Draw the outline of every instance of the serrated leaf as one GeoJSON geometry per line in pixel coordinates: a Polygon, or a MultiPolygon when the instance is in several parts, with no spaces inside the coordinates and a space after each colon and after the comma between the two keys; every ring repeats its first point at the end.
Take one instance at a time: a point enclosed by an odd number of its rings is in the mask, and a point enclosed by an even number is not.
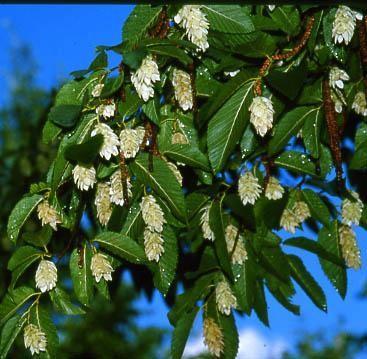
{"type": "Polygon", "coordinates": [[[171,347],[171,353],[172,359],[181,359],[185,348],[186,344],[188,338],[195,319],[199,309],[199,307],[195,306],[192,311],[181,317],[177,322],[174,329],[172,334],[171,347]]]}
{"type": "Polygon", "coordinates": [[[323,249],[328,252],[334,255],[338,259],[342,262],[339,265],[332,262],[319,256],[320,263],[324,272],[341,297],[344,299],[347,291],[347,274],[345,265],[343,265],[343,258],[342,249],[339,240],[338,225],[337,221],[333,221],[328,227],[324,227],[320,230],[318,238],[318,242],[323,249]]]}
{"type": "Polygon", "coordinates": [[[359,146],[354,153],[349,165],[350,169],[357,170],[362,170],[367,168],[367,143],[364,143],[360,145],[359,146]]]}
{"type": "Polygon", "coordinates": [[[49,292],[52,303],[53,302],[55,309],[59,312],[63,314],[70,315],[78,315],[85,314],[85,311],[80,307],[72,303],[72,302],[69,296],[65,291],[60,288],[56,287],[51,291],[49,292]]]}
{"type": "Polygon", "coordinates": [[[50,111],[48,117],[50,121],[57,125],[61,127],[68,128],[74,127],[81,112],[83,106],[77,105],[59,105],[53,107],[50,111]]]}
{"type": "Polygon", "coordinates": [[[148,118],[158,126],[160,125],[160,111],[159,104],[157,98],[152,98],[147,102],[142,105],[142,109],[144,113],[148,116],[148,118]]]}
{"type": "Polygon", "coordinates": [[[132,92],[128,87],[125,90],[125,101],[119,101],[117,105],[118,113],[122,116],[123,120],[135,113],[139,108],[142,102],[142,101],[136,92],[132,92]]]}
{"type": "Polygon", "coordinates": [[[95,237],[94,241],[100,244],[100,246],[104,248],[119,257],[132,263],[142,264],[146,262],[146,258],[143,250],[137,243],[127,236],[120,233],[110,232],[103,232],[95,237]]]}
{"type": "Polygon", "coordinates": [[[178,259],[178,253],[177,240],[174,232],[169,226],[165,226],[162,236],[164,241],[163,245],[164,251],[157,264],[157,268],[154,268],[154,283],[156,287],[160,290],[163,295],[166,295],[176,274],[176,270],[178,259]]]}
{"type": "Polygon", "coordinates": [[[117,77],[111,78],[106,81],[100,95],[100,98],[106,98],[110,97],[120,89],[123,84],[124,78],[124,72],[121,72],[117,77]]]}
{"type": "Polygon", "coordinates": [[[292,136],[296,135],[303,125],[309,116],[313,116],[317,109],[310,107],[297,107],[284,115],[275,126],[274,133],[269,143],[269,154],[273,155],[283,149],[283,148],[288,142],[292,136]]]}
{"type": "Polygon", "coordinates": [[[86,137],[90,132],[91,128],[95,122],[96,118],[95,114],[89,114],[84,117],[80,122],[74,133],[70,136],[65,136],[61,142],[58,151],[57,155],[55,159],[51,174],[51,189],[52,187],[51,197],[57,189],[64,181],[68,179],[71,174],[72,166],[69,161],[66,160],[64,156],[65,149],[72,144],[79,144],[83,142],[86,137]]]}
{"type": "Polygon", "coordinates": [[[14,252],[8,263],[8,268],[12,273],[11,287],[14,287],[17,281],[30,265],[36,261],[41,255],[43,253],[31,246],[22,246],[18,250],[14,252]]]}
{"type": "Polygon", "coordinates": [[[90,65],[88,69],[90,71],[97,71],[95,70],[106,68],[108,65],[108,59],[107,55],[105,51],[100,51],[90,65]]]}
{"type": "Polygon", "coordinates": [[[74,249],[70,257],[70,272],[73,283],[74,291],[78,300],[85,306],[89,306],[93,295],[93,283],[94,279],[90,267],[92,254],[90,248],[85,244],[79,249],[74,249]]]}
{"type": "Polygon", "coordinates": [[[92,163],[98,155],[100,149],[102,145],[104,140],[104,136],[102,134],[98,134],[94,136],[79,144],[73,144],[69,145],[65,148],[64,155],[65,158],[70,161],[76,161],[80,163],[88,165],[92,163]]]}
{"type": "Polygon", "coordinates": [[[300,152],[294,151],[285,151],[275,159],[275,164],[296,173],[302,173],[311,175],[316,177],[316,166],[306,154],[300,152]]]}
{"type": "Polygon", "coordinates": [[[320,156],[320,136],[321,126],[324,118],[324,114],[323,109],[319,108],[316,112],[306,118],[302,128],[302,138],[306,149],[309,151],[311,156],[317,160],[320,156]]]}
{"type": "Polygon", "coordinates": [[[296,6],[288,5],[284,5],[280,6],[276,6],[274,10],[269,12],[269,15],[278,26],[278,27],[286,33],[292,36],[297,35],[300,29],[300,16],[296,6]]]}
{"type": "Polygon", "coordinates": [[[180,62],[185,66],[191,65],[193,61],[191,57],[187,55],[187,53],[183,50],[174,46],[167,45],[163,46],[153,46],[149,48],[149,52],[150,52],[157,55],[170,57],[176,59],[180,62]]]}
{"type": "Polygon", "coordinates": [[[326,205],[322,200],[318,194],[313,191],[309,189],[303,189],[302,192],[304,198],[311,212],[312,217],[314,218],[326,226],[329,226],[330,222],[330,213],[327,206],[326,205]]]}
{"type": "Polygon", "coordinates": [[[209,158],[213,169],[215,173],[221,170],[224,166],[229,156],[238,142],[242,137],[245,127],[249,120],[249,108],[253,95],[252,88],[254,81],[248,81],[231,97],[228,100],[218,111],[209,122],[207,141],[209,158]]]}
{"type": "Polygon", "coordinates": [[[235,278],[234,285],[234,291],[236,295],[240,308],[250,315],[253,306],[255,295],[256,279],[255,264],[251,258],[247,258],[242,265],[237,265],[233,266],[233,273],[235,278]]]}
{"type": "Polygon", "coordinates": [[[254,308],[256,314],[265,326],[269,327],[268,310],[266,298],[265,294],[263,281],[257,280],[256,283],[255,291],[254,308]]]}
{"type": "Polygon", "coordinates": [[[263,58],[269,56],[275,52],[277,45],[274,39],[270,34],[260,31],[255,31],[249,34],[242,35],[238,45],[234,49],[236,53],[242,54],[246,54],[247,57],[256,58],[263,58]]]}
{"type": "Polygon", "coordinates": [[[12,242],[16,243],[21,229],[24,224],[38,204],[43,200],[43,196],[38,194],[34,194],[34,195],[27,197],[22,198],[15,206],[12,211],[9,217],[7,227],[7,233],[9,238],[12,242]]]}
{"type": "Polygon", "coordinates": [[[214,234],[214,245],[216,254],[221,267],[224,273],[233,281],[233,275],[229,255],[227,248],[225,237],[225,231],[223,219],[222,206],[222,201],[214,201],[211,205],[209,211],[209,223],[210,227],[214,234]]]}
{"type": "Polygon", "coordinates": [[[250,16],[247,15],[239,5],[231,5],[228,4],[224,5],[202,5],[202,11],[206,13],[208,20],[210,24],[210,29],[213,30],[228,33],[248,33],[254,31],[255,29],[250,16]]]}
{"type": "Polygon", "coordinates": [[[288,262],[290,266],[291,270],[291,275],[313,302],[317,307],[326,312],[327,311],[327,307],[325,295],[322,289],[312,276],[307,270],[305,266],[300,258],[294,255],[287,255],[288,262]]]}
{"type": "Polygon", "coordinates": [[[155,156],[154,155],[152,160],[153,164],[153,171],[149,172],[149,163],[148,154],[142,153],[136,157],[135,161],[131,163],[130,167],[132,171],[139,179],[144,184],[151,187],[157,195],[159,195],[169,206],[175,215],[180,219],[184,221],[186,220],[186,211],[184,198],[182,190],[173,173],[166,163],[166,162],[155,156]]]}
{"type": "Polygon", "coordinates": [[[12,290],[7,293],[0,304],[0,327],[10,318],[29,300],[36,295],[33,288],[23,286],[12,290]]]}
{"type": "Polygon", "coordinates": [[[19,334],[22,330],[24,325],[26,322],[26,318],[19,316],[21,315],[16,315],[7,321],[3,328],[1,332],[0,347],[0,358],[3,359],[7,358],[8,353],[15,340],[19,334]]]}
{"type": "Polygon", "coordinates": [[[159,15],[161,11],[162,7],[158,6],[153,7],[152,5],[137,5],[130,14],[128,18],[124,24],[122,33],[123,41],[127,41],[132,44],[137,43],[140,39],[144,37],[149,29],[153,26],[159,15]]]}
{"type": "Polygon", "coordinates": [[[333,263],[339,266],[344,267],[344,263],[342,259],[336,256],[332,253],[323,248],[319,243],[313,240],[307,238],[301,237],[295,237],[286,239],[282,244],[290,246],[303,249],[309,252],[316,254],[320,259],[324,259],[333,263]]]}

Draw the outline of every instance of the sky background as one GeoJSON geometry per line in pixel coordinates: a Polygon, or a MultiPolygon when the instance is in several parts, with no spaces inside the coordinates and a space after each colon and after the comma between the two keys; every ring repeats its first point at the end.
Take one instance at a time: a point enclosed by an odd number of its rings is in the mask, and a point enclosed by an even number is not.
{"type": "MultiPolygon", "coordinates": [[[[121,42],[121,29],[123,23],[134,6],[130,5],[0,5],[0,106],[8,100],[8,90],[11,86],[9,49],[24,42],[30,46],[38,66],[37,83],[44,88],[50,88],[67,79],[71,71],[86,68],[93,59],[95,54],[94,50],[97,45],[113,45],[121,42]]],[[[359,300],[358,294],[367,278],[365,265],[359,272],[349,271],[349,288],[346,300],[342,301],[322,272],[317,258],[300,250],[286,250],[290,253],[299,254],[325,291],[328,301],[328,314],[318,310],[296,284],[298,294],[294,297],[294,303],[301,304],[301,316],[297,317],[285,310],[267,293],[269,311],[270,329],[263,326],[254,313],[250,318],[236,317],[241,339],[239,358],[250,359],[277,359],[285,348],[291,349],[304,332],[322,331],[330,336],[342,329],[359,333],[367,330],[366,316],[367,310],[367,301],[359,300]]],[[[170,327],[166,315],[167,310],[159,293],[155,293],[152,304],[142,297],[137,304],[147,314],[138,320],[141,325],[160,325],[166,328],[170,327]]],[[[194,354],[203,349],[201,334],[201,322],[199,318],[196,323],[185,354],[194,354]]],[[[362,253],[362,262],[367,263],[367,252],[366,231],[358,229],[357,234],[362,253]]],[[[115,55],[109,65],[114,66],[119,62],[115,55]]],[[[366,353],[359,358],[366,358],[366,353]]],[[[306,232],[306,236],[311,234],[306,232]]]]}

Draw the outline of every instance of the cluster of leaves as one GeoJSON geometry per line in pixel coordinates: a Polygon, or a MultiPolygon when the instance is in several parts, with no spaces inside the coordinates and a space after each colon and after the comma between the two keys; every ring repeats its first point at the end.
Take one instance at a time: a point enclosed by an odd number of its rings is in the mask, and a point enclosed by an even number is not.
{"type": "MultiPolygon", "coordinates": [[[[28,319],[40,327],[47,335],[47,355],[54,358],[57,347],[57,333],[49,314],[42,306],[43,301],[51,301],[56,309],[66,314],[79,315],[91,306],[96,292],[109,297],[106,281],[95,282],[90,267],[93,249],[104,253],[115,268],[130,269],[136,286],[150,294],[155,287],[164,295],[171,307],[169,319],[174,328],[172,343],[172,357],[181,357],[193,322],[200,309],[198,304],[203,301],[204,315],[213,318],[223,332],[224,358],[235,358],[239,346],[233,312],[228,316],[219,311],[215,302],[215,284],[226,278],[237,300],[237,312],[249,315],[253,312],[268,326],[268,313],[265,288],[289,311],[299,315],[299,307],[292,302],[296,281],[319,309],[327,311],[325,293],[297,255],[287,253],[286,247],[296,247],[316,254],[326,275],[343,298],[347,293],[347,274],[339,243],[337,199],[346,195],[338,186],[333,169],[333,158],[324,113],[322,83],[332,65],[346,68],[351,78],[345,89],[347,104],[345,111],[348,119],[343,136],[343,158],[347,173],[363,199],[367,198],[355,173],[366,168],[365,147],[367,140],[366,124],[352,114],[351,105],[356,92],[364,89],[363,74],[358,51],[360,44],[356,35],[349,47],[334,44],[331,33],[336,7],[283,5],[270,12],[265,6],[207,5],[200,7],[210,23],[208,36],[209,48],[205,53],[198,53],[181,28],[165,19],[172,19],[182,7],[177,5],[161,6],[138,5],[123,26],[123,42],[115,46],[98,46],[96,58],[87,69],[73,72],[74,79],[60,89],[43,130],[43,140],[47,143],[60,141],[58,152],[43,182],[34,184],[13,210],[8,223],[8,236],[18,246],[8,264],[12,279],[9,291],[0,305],[0,324],[3,328],[0,349],[5,354],[28,319]],[[148,151],[141,149],[136,157],[123,163],[118,156],[107,162],[98,156],[101,144],[100,137],[89,137],[97,119],[96,107],[114,101],[117,111],[108,124],[115,129],[142,125],[156,133],[149,141],[148,151]],[[105,229],[99,225],[94,204],[95,190],[81,193],[73,182],[72,169],[77,164],[94,165],[98,181],[106,181],[116,169],[126,164],[132,186],[132,198],[123,206],[115,206],[105,229]],[[145,192],[153,193],[163,210],[166,221],[163,231],[164,253],[157,263],[148,261],[144,252],[143,225],[140,202],[145,192]],[[287,177],[289,186],[281,199],[273,202],[262,195],[254,205],[243,205],[237,192],[237,180],[243,168],[251,165],[262,187],[267,180],[264,171],[287,177]],[[45,255],[54,257],[57,263],[69,262],[73,293],[65,280],[59,280],[57,287],[45,295],[34,290],[32,265],[45,255]],[[301,236],[282,241],[278,233],[281,215],[296,199],[306,202],[312,215],[306,226],[317,234],[317,241],[301,236]],[[275,111],[273,131],[264,138],[259,137],[250,123],[249,107],[255,95],[254,88],[259,79],[264,96],[271,98],[275,111]],[[137,70],[147,54],[154,55],[162,78],[155,87],[155,96],[147,102],[140,99],[131,82],[130,74],[137,70]],[[171,79],[174,66],[191,73],[194,101],[194,110],[184,112],[176,105],[171,79]],[[47,226],[31,232],[24,230],[24,224],[35,215],[34,210],[46,196],[63,220],[57,233],[47,226]],[[225,228],[230,223],[239,227],[248,258],[241,264],[233,264],[225,241],[225,228]],[[259,71],[266,57],[293,50],[305,30],[311,31],[307,43],[284,61],[274,63],[260,79],[259,71]],[[201,208],[210,205],[209,224],[215,236],[214,243],[204,239],[200,226],[201,208]],[[121,65],[108,69],[108,50],[122,55],[121,65]],[[181,165],[183,189],[167,163],[166,159],[181,165]],[[186,139],[186,144],[172,144],[172,135],[180,131],[186,139]],[[99,98],[91,96],[95,85],[105,84],[99,98]],[[315,19],[312,28],[306,30],[306,21],[311,15],[315,19]],[[237,70],[241,71],[232,79],[224,73],[237,70]],[[183,285],[184,293],[177,295],[177,284],[183,285]],[[350,142],[357,148],[353,157],[350,142]],[[302,138],[296,136],[302,129],[302,138]]],[[[341,114],[337,119],[341,128],[344,118],[341,114]]],[[[363,215],[362,225],[367,225],[363,215]]]]}

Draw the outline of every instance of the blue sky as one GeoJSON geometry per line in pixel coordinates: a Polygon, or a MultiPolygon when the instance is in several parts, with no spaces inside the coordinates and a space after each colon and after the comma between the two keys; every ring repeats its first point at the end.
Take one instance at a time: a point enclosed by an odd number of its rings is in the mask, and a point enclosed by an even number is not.
{"type": "MultiPolygon", "coordinates": [[[[1,85],[0,104],[7,100],[8,77],[10,62],[8,55],[10,47],[22,42],[30,45],[39,67],[37,79],[39,84],[47,89],[65,79],[71,71],[86,68],[94,57],[94,50],[97,45],[107,45],[116,44],[121,41],[121,27],[133,6],[127,5],[0,5],[0,78],[5,80],[1,85]]],[[[267,294],[268,300],[271,329],[265,328],[254,315],[249,318],[237,318],[237,323],[240,329],[244,348],[251,354],[244,355],[242,350],[240,358],[263,359],[270,355],[275,356],[283,346],[293,347],[299,333],[321,329],[330,334],[341,328],[357,332],[367,331],[366,319],[367,301],[358,300],[358,293],[367,277],[366,266],[358,272],[349,271],[349,290],[346,300],[342,301],[323,274],[316,258],[300,250],[287,250],[301,256],[310,270],[325,290],[328,301],[328,315],[317,309],[303,293],[299,287],[293,302],[301,305],[301,317],[295,316],[284,309],[267,294]]],[[[165,306],[160,296],[157,292],[152,303],[148,303],[144,297],[139,300],[138,304],[148,314],[140,319],[141,325],[158,324],[169,328],[165,306]]],[[[366,231],[359,229],[357,233],[362,252],[362,262],[367,263],[367,252],[366,231]]],[[[191,338],[192,349],[200,349],[200,324],[198,320],[191,338]]]]}

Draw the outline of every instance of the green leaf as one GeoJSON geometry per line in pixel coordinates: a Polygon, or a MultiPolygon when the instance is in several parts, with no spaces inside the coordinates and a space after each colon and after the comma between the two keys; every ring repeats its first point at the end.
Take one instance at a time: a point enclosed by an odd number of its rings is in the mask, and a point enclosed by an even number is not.
{"type": "Polygon", "coordinates": [[[158,195],[167,203],[175,215],[180,219],[184,221],[186,220],[186,211],[184,198],[182,190],[173,173],[166,163],[166,162],[155,156],[154,155],[152,160],[153,164],[153,171],[149,172],[149,165],[148,154],[142,153],[136,157],[135,161],[130,164],[131,171],[147,186],[150,186],[154,191],[158,195]]]}
{"type": "Polygon", "coordinates": [[[164,248],[164,253],[160,258],[157,264],[157,269],[154,268],[154,283],[156,287],[160,290],[163,295],[166,295],[176,274],[176,271],[178,259],[178,253],[177,240],[174,232],[169,226],[165,226],[164,230],[162,234],[164,242],[163,246],[164,248]]]}
{"type": "Polygon", "coordinates": [[[89,114],[84,117],[80,122],[73,135],[64,137],[60,144],[57,155],[55,159],[51,174],[51,189],[52,187],[51,197],[61,184],[68,179],[71,174],[72,166],[69,161],[66,160],[64,154],[65,150],[69,145],[74,144],[81,144],[90,132],[92,126],[94,125],[96,118],[94,114],[89,114]]]}
{"type": "Polygon", "coordinates": [[[88,165],[92,163],[98,155],[100,149],[104,141],[104,137],[102,134],[98,134],[79,144],[73,144],[69,145],[65,148],[64,155],[67,160],[72,161],[76,161],[80,163],[88,165]]]}
{"type": "Polygon", "coordinates": [[[154,24],[157,20],[162,8],[161,6],[141,5],[137,5],[130,14],[128,18],[125,22],[123,28],[122,36],[124,41],[128,41],[132,44],[137,43],[141,39],[146,36],[147,32],[154,24]]]}
{"type": "Polygon", "coordinates": [[[100,244],[100,246],[121,258],[130,262],[133,263],[141,264],[146,262],[146,258],[143,249],[134,241],[130,238],[125,235],[119,233],[111,232],[103,232],[95,237],[94,241],[100,244]]]}
{"type": "Polygon", "coordinates": [[[364,143],[358,147],[354,153],[349,165],[350,169],[355,170],[362,170],[367,168],[367,144],[366,142],[364,143]]]}
{"type": "Polygon", "coordinates": [[[19,315],[16,315],[7,321],[3,328],[1,333],[0,346],[0,358],[3,359],[7,358],[8,353],[15,340],[22,330],[24,325],[26,322],[26,318],[19,315]]]}
{"type": "Polygon", "coordinates": [[[171,353],[172,359],[181,359],[185,348],[186,343],[188,338],[195,319],[199,309],[199,307],[195,306],[192,311],[181,317],[177,322],[174,329],[172,334],[171,347],[171,353]]]}
{"type": "Polygon", "coordinates": [[[42,352],[41,357],[45,357],[50,359],[53,358],[57,358],[57,349],[59,344],[59,340],[56,327],[55,326],[48,311],[36,304],[31,311],[30,322],[35,325],[39,327],[45,334],[47,339],[47,344],[45,353],[42,352]]]}
{"type": "Polygon", "coordinates": [[[274,10],[269,12],[269,15],[282,31],[292,36],[298,35],[300,28],[300,16],[296,6],[288,5],[283,5],[281,6],[277,6],[274,10]]]}
{"type": "Polygon", "coordinates": [[[203,5],[201,9],[206,13],[208,20],[210,24],[210,29],[213,30],[228,33],[248,33],[254,31],[255,29],[250,17],[243,10],[240,5],[231,5],[228,4],[224,5],[203,5]]]}
{"type": "Polygon", "coordinates": [[[347,291],[347,274],[345,265],[343,265],[343,257],[342,250],[339,239],[338,226],[337,221],[333,221],[328,227],[324,227],[319,231],[318,241],[321,247],[325,249],[327,252],[331,253],[336,257],[342,262],[338,265],[333,262],[323,258],[319,256],[320,263],[324,272],[341,297],[344,299],[347,291]]]}
{"type": "Polygon", "coordinates": [[[142,101],[139,97],[136,92],[134,92],[130,91],[129,87],[125,87],[125,101],[119,101],[117,105],[118,113],[122,116],[123,120],[135,113],[139,108],[142,102],[142,101]]]}
{"type": "Polygon", "coordinates": [[[199,126],[203,126],[223,105],[226,101],[230,98],[248,82],[251,77],[251,74],[245,71],[241,71],[237,76],[231,79],[227,82],[221,85],[217,92],[202,106],[199,112],[199,126]]]}
{"type": "Polygon", "coordinates": [[[313,158],[318,159],[320,156],[320,136],[321,126],[323,122],[324,118],[324,113],[322,109],[318,107],[317,111],[311,114],[306,118],[302,128],[302,137],[305,147],[313,158]]]}
{"type": "Polygon", "coordinates": [[[223,335],[224,347],[223,358],[228,359],[233,359],[237,358],[237,356],[239,345],[239,340],[238,333],[233,313],[232,312],[229,316],[221,314],[218,314],[219,325],[222,330],[223,335]]]}
{"type": "Polygon", "coordinates": [[[100,52],[99,52],[95,59],[94,59],[90,65],[88,70],[90,71],[94,71],[108,67],[108,58],[106,53],[104,52],[106,51],[102,51],[100,52]]]}
{"type": "Polygon", "coordinates": [[[322,86],[322,78],[318,78],[318,79],[304,86],[302,91],[297,101],[299,105],[319,105],[323,103],[322,86]]]}
{"type": "Polygon", "coordinates": [[[263,58],[269,56],[273,54],[277,47],[276,43],[274,40],[273,36],[261,31],[255,31],[251,33],[242,36],[241,42],[235,49],[236,53],[245,54],[246,57],[257,58],[263,58]]]}
{"type": "Polygon", "coordinates": [[[70,272],[73,283],[74,291],[78,300],[85,306],[90,306],[93,293],[93,283],[94,279],[90,268],[92,255],[91,250],[85,243],[78,249],[74,249],[70,257],[70,272]]]}
{"type": "Polygon", "coordinates": [[[296,98],[299,92],[303,88],[307,73],[307,68],[303,61],[300,66],[294,67],[287,71],[275,69],[269,72],[269,73],[266,77],[266,81],[274,88],[282,94],[292,100],[296,98]]]}
{"type": "Polygon", "coordinates": [[[288,262],[290,266],[291,270],[291,275],[313,302],[317,307],[326,312],[327,311],[327,307],[325,295],[322,289],[312,276],[307,270],[300,258],[294,255],[287,255],[288,262]]]}
{"type": "Polygon", "coordinates": [[[14,286],[19,278],[31,264],[35,262],[39,258],[41,257],[42,252],[35,248],[30,246],[23,246],[13,253],[8,263],[8,268],[12,273],[11,287],[15,287],[14,286]]]}
{"type": "Polygon", "coordinates": [[[319,243],[313,240],[307,238],[301,237],[296,237],[287,239],[282,243],[285,245],[291,246],[303,249],[309,252],[316,254],[320,259],[324,259],[333,263],[339,266],[344,267],[344,260],[336,256],[332,253],[323,248],[319,243]]]}
{"type": "Polygon", "coordinates": [[[268,310],[266,298],[265,294],[263,281],[257,280],[256,283],[255,292],[254,309],[256,314],[265,326],[269,327],[268,310]]]}
{"type": "Polygon", "coordinates": [[[56,287],[51,291],[49,292],[52,303],[53,302],[55,309],[59,312],[63,314],[70,315],[78,315],[85,314],[85,311],[77,305],[73,304],[67,292],[66,292],[60,288],[56,287]]]}
{"type": "Polygon", "coordinates": [[[318,109],[310,107],[296,107],[296,108],[286,113],[279,121],[275,127],[273,135],[269,143],[269,154],[272,155],[282,150],[283,148],[288,142],[292,136],[296,135],[303,125],[306,120],[310,117],[314,116],[318,109]]]}
{"type": "Polygon", "coordinates": [[[251,257],[247,258],[242,265],[237,265],[233,266],[233,273],[235,278],[234,287],[234,291],[236,295],[238,303],[241,309],[245,311],[249,316],[254,303],[255,294],[256,280],[256,265],[253,261],[251,257]]]}
{"type": "Polygon", "coordinates": [[[142,105],[142,109],[144,113],[148,116],[150,120],[154,122],[155,124],[159,126],[160,124],[160,114],[159,103],[157,99],[158,98],[152,98],[147,102],[142,105]]]}
{"type": "Polygon", "coordinates": [[[275,160],[275,164],[279,166],[287,169],[295,173],[308,174],[312,176],[316,176],[316,166],[306,154],[300,152],[294,151],[285,151],[279,156],[275,160]]]}
{"type": "Polygon", "coordinates": [[[116,77],[108,79],[103,88],[101,92],[100,98],[106,98],[110,97],[120,89],[123,84],[124,78],[124,72],[122,72],[116,77]]]}
{"type": "Polygon", "coordinates": [[[46,144],[50,144],[54,142],[62,131],[62,128],[61,128],[53,123],[53,122],[47,120],[45,123],[45,124],[42,131],[42,141],[46,144]]]}
{"type": "Polygon", "coordinates": [[[245,159],[252,155],[260,145],[260,144],[252,128],[252,126],[247,126],[242,137],[240,144],[242,156],[243,159],[245,159]]]}
{"type": "Polygon", "coordinates": [[[231,153],[242,136],[246,125],[249,119],[249,113],[248,109],[252,99],[253,93],[252,91],[253,81],[248,81],[223,105],[210,121],[208,127],[208,135],[207,139],[209,158],[213,169],[215,173],[219,172],[224,166],[228,157],[231,153]]]}
{"type": "Polygon", "coordinates": [[[7,293],[0,304],[0,327],[20,309],[29,300],[36,295],[33,288],[23,286],[12,290],[7,293]]]}
{"type": "Polygon", "coordinates": [[[330,222],[330,213],[327,206],[326,205],[322,200],[318,194],[313,191],[309,189],[303,189],[302,192],[304,198],[311,212],[312,217],[314,218],[326,226],[329,226],[330,222]]]}
{"type": "Polygon", "coordinates": [[[186,164],[186,165],[201,169],[205,171],[209,171],[210,169],[209,163],[208,159],[204,153],[200,151],[197,147],[189,145],[173,144],[160,149],[162,154],[167,157],[176,161],[186,164]]]}
{"type": "Polygon", "coordinates": [[[233,275],[229,255],[227,248],[225,237],[225,231],[223,219],[222,206],[222,201],[214,201],[211,205],[209,212],[209,224],[211,229],[214,233],[214,245],[216,254],[221,267],[225,274],[233,281],[233,275]]]}
{"type": "Polygon", "coordinates": [[[12,211],[9,217],[7,227],[7,233],[9,238],[12,242],[16,243],[21,229],[22,227],[38,204],[43,200],[43,196],[38,194],[34,194],[34,195],[27,197],[22,198],[15,206],[12,211]]]}
{"type": "Polygon", "coordinates": [[[55,124],[62,127],[66,128],[70,128],[74,126],[75,125],[80,114],[82,109],[82,106],[78,105],[74,105],[70,104],[72,105],[63,105],[55,106],[50,110],[48,119],[53,122],[55,124]]]}
{"type": "Polygon", "coordinates": [[[183,50],[174,46],[167,45],[165,46],[158,46],[150,47],[149,50],[152,53],[157,55],[170,57],[176,59],[180,62],[185,66],[192,64],[193,61],[191,57],[183,50]]]}

